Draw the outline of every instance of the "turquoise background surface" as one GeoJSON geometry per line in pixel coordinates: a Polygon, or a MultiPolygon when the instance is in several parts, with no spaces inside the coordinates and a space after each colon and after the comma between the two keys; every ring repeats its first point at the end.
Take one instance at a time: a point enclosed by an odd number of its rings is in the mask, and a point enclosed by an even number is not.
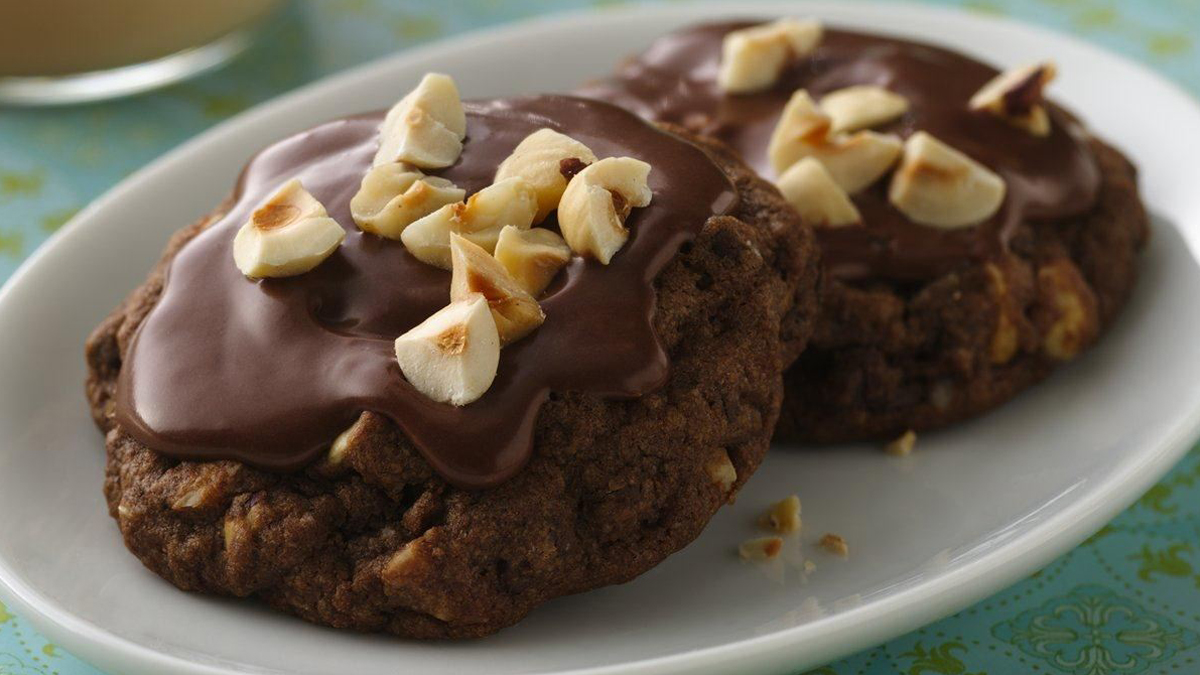
{"type": "MultiPolygon", "coordinates": [[[[428,2],[397,0],[303,0],[293,3],[247,54],[218,72],[167,89],[121,101],[50,110],[0,109],[0,281],[6,279],[26,256],[85,204],[155,157],[227,117],[302,84],[375,58],[454,33],[553,11],[591,7],[599,12],[621,3],[571,0],[467,0],[428,2]]],[[[1200,447],[1134,505],[1087,542],[1020,583],[952,617],[815,671],[822,675],[935,675],[1200,673],[1200,447]]],[[[943,0],[968,11],[1012,16],[1084,37],[1140,61],[1200,95],[1200,0],[943,0]]],[[[50,643],[0,604],[0,675],[94,675],[99,672],[50,643]]]]}

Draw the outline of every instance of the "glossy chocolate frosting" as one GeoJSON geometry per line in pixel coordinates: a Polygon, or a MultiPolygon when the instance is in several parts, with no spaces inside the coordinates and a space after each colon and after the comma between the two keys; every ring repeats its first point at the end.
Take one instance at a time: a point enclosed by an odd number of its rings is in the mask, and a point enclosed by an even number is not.
{"type": "Polygon", "coordinates": [[[1084,214],[1095,202],[1101,178],[1085,132],[1069,113],[1050,105],[1053,130],[1048,137],[1038,138],[988,113],[970,111],[970,97],[998,73],[994,68],[946,49],[880,36],[829,29],[815,52],[787,68],[776,86],[766,92],[748,95],[723,95],[716,83],[722,39],[728,32],[762,22],[734,22],[695,26],[657,39],[646,52],[622,66],[615,77],[583,88],[581,94],[617,103],[648,119],[676,123],[727,142],[764,177],[775,178],[767,160],[766,146],[784,105],[796,89],[805,88],[815,97],[852,85],[875,84],[905,96],[911,107],[904,117],[875,129],[904,136],[923,129],[995,170],[1008,184],[1007,200],[999,212],[983,224],[958,230],[941,230],[912,223],[886,201],[886,177],[853,198],[865,221],[862,226],[819,229],[818,237],[827,269],[837,277],[851,279],[919,280],[939,276],[966,263],[1000,254],[1020,223],[1084,214]]]}
{"type": "MultiPolygon", "coordinates": [[[[453,167],[436,172],[472,193],[491,183],[496,167],[527,134],[547,126],[584,142],[599,156],[631,156],[651,163],[652,203],[629,216],[630,239],[608,266],[574,257],[541,298],[547,321],[529,336],[502,349],[497,378],[482,399],[461,408],[434,402],[408,385],[394,359],[393,340],[448,303],[449,273],[416,261],[400,243],[358,231],[349,215],[349,204],[376,151],[381,113],[330,122],[270,146],[248,163],[236,187],[232,209],[180,250],[170,265],[162,297],[136,333],[119,376],[116,415],[123,427],[150,448],[179,459],[232,459],[270,470],[297,470],[320,455],[366,409],[392,418],[439,473],[454,484],[471,488],[492,486],[512,476],[530,458],[535,417],[551,390],[584,392],[613,397],[635,397],[661,386],[668,376],[669,363],[652,326],[655,305],[654,278],[709,218],[734,207],[737,194],[727,177],[696,147],[608,104],[574,98],[549,96],[466,103],[468,131],[463,154],[453,167]],[[240,274],[230,253],[235,234],[257,204],[292,176],[298,178],[348,232],[342,248],[311,272],[290,278],[253,281],[240,274]]],[[[543,226],[556,227],[552,216],[543,226]]]]}

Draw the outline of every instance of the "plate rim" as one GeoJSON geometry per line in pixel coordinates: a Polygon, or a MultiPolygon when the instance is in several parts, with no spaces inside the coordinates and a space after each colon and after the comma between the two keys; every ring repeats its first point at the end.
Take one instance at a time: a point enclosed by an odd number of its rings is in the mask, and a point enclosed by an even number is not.
{"type": "MultiPolygon", "coordinates": [[[[646,674],[689,671],[698,666],[741,665],[748,655],[760,664],[783,664],[800,649],[807,649],[805,661],[826,661],[934,621],[1006,587],[1074,547],[1131,504],[1183,457],[1200,433],[1200,403],[1165,434],[1159,446],[1142,453],[1076,499],[1009,542],[934,578],[922,581],[886,596],[823,619],[752,638],[626,663],[558,671],[562,675],[646,674]]],[[[578,25],[590,19],[683,16],[696,21],[718,15],[844,12],[851,8],[834,0],[736,3],[731,0],[682,6],[656,4],[556,12],[456,34],[445,39],[407,49],[326,76],[257,105],[211,127],[146,164],[92,201],[23,261],[0,289],[0,314],[31,271],[60,250],[94,216],[160,172],[221,137],[263,123],[287,108],[319,97],[322,92],[399,67],[403,62],[427,59],[465,45],[506,41],[530,32],[578,25]]],[[[230,665],[191,662],[121,637],[71,613],[29,585],[0,557],[0,597],[39,630],[90,663],[118,659],[148,669],[196,675],[227,675],[240,672],[230,665]]],[[[1200,122],[1200,103],[1175,82],[1140,63],[1069,34],[1005,17],[986,16],[956,8],[901,2],[862,2],[851,5],[854,12],[911,15],[973,23],[986,29],[1025,31],[1122,64],[1160,89],[1173,106],[1185,107],[1200,122]]],[[[1198,233],[1181,224],[1180,231],[1191,245],[1198,233]]],[[[864,29],[888,32],[881,23],[864,29]]]]}

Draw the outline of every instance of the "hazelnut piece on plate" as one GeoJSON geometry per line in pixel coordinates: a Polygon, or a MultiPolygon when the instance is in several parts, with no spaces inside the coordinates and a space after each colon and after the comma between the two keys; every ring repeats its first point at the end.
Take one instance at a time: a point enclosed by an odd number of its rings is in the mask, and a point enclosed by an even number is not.
{"type": "Polygon", "coordinates": [[[466,192],[444,178],[424,175],[419,169],[400,163],[390,163],[374,167],[367,172],[358,191],[350,202],[351,215],[361,230],[392,239],[399,239],[402,232],[411,223],[445,205],[463,201],[466,192]]]}
{"type": "Polygon", "coordinates": [[[772,536],[752,539],[746,541],[739,545],[738,551],[741,559],[748,561],[759,561],[772,559],[778,556],[782,550],[783,540],[779,537],[772,536]]]}
{"type": "Polygon", "coordinates": [[[485,297],[480,294],[473,294],[450,304],[395,340],[395,354],[402,372],[411,385],[432,400],[462,406],[480,398],[490,386],[497,372],[500,350],[500,342],[495,322],[485,297]]]}
{"type": "Polygon", "coordinates": [[[569,180],[574,175],[570,170],[563,172],[564,162],[570,167],[581,165],[585,166],[596,161],[596,156],[586,145],[568,136],[548,128],[544,128],[532,133],[522,140],[498,168],[495,177],[496,182],[515,176],[521,177],[532,186],[537,196],[538,210],[533,222],[540,223],[556,208],[569,180]]]}
{"type": "Polygon", "coordinates": [[[842,536],[834,533],[827,533],[821,537],[817,545],[831,554],[844,558],[849,558],[849,549],[848,544],[842,536]]]}
{"type": "Polygon", "coordinates": [[[233,243],[233,254],[236,265],[247,277],[256,278],[295,276],[310,271],[332,254],[344,240],[345,232],[339,224],[328,216],[324,206],[306,191],[298,179],[293,179],[285,183],[254,210],[249,219],[239,230],[233,243]]]}
{"type": "Polygon", "coordinates": [[[428,73],[417,86],[389,110],[380,129],[380,146],[374,158],[374,166],[389,163],[404,162],[420,168],[441,168],[450,166],[456,161],[462,149],[462,142],[466,132],[466,118],[457,88],[452,78],[444,74],[428,73]]]}
{"type": "Polygon", "coordinates": [[[802,527],[801,514],[801,503],[799,497],[794,494],[784,499],[771,505],[767,512],[760,518],[760,523],[763,527],[780,534],[791,534],[799,531],[802,527]]]}
{"type": "Polygon", "coordinates": [[[544,228],[533,228],[525,230],[512,226],[505,226],[500,233],[495,247],[494,256],[505,268],[517,284],[532,296],[538,297],[562,267],[566,265],[571,255],[570,248],[559,234],[544,228]]]}
{"type": "Polygon", "coordinates": [[[884,445],[884,451],[890,455],[901,457],[910,455],[915,447],[917,436],[915,430],[909,429],[900,436],[889,442],[884,445]]]}
{"type": "Polygon", "coordinates": [[[466,299],[476,294],[484,295],[491,310],[502,346],[523,337],[543,323],[545,316],[537,301],[512,278],[503,265],[483,249],[460,235],[450,233],[450,246],[452,261],[452,275],[450,293],[452,302],[466,299]]]}
{"type": "Polygon", "coordinates": [[[821,162],[814,157],[806,157],[789,167],[778,180],[777,186],[785,198],[797,211],[803,220],[815,227],[837,227],[861,223],[861,215],[846,193],[835,181],[821,162]]]}
{"type": "Polygon", "coordinates": [[[889,187],[889,201],[912,221],[927,226],[950,229],[972,226],[986,220],[998,211],[1005,197],[1006,186],[1002,178],[978,162],[925,132],[916,132],[905,143],[903,157],[889,187]]]}
{"type": "Polygon", "coordinates": [[[775,84],[788,64],[810,54],[820,42],[823,32],[822,25],[817,21],[786,18],[730,32],[723,38],[721,59],[717,82],[724,92],[734,94],[752,93],[768,89],[775,84]]]}
{"type": "Polygon", "coordinates": [[[510,177],[495,183],[470,196],[465,203],[448,204],[410,224],[401,234],[400,238],[409,252],[423,262],[445,269],[451,269],[450,232],[459,233],[491,254],[494,250],[501,230],[506,224],[528,230],[537,212],[537,196],[532,186],[521,177],[510,177]]]}
{"type": "Polygon", "coordinates": [[[569,182],[560,202],[558,212],[559,225],[564,239],[574,252],[582,256],[594,258],[607,265],[613,256],[624,244],[629,234],[624,224],[633,207],[645,207],[651,202],[652,192],[647,183],[651,166],[645,162],[627,157],[613,157],[600,160],[584,168],[569,182]]]}
{"type": "Polygon", "coordinates": [[[990,112],[1035,136],[1043,137],[1049,135],[1051,128],[1050,119],[1045,107],[1043,95],[1044,89],[1057,75],[1054,63],[1046,62],[1018,67],[1000,74],[987,83],[970,99],[969,106],[973,110],[990,112]]]}

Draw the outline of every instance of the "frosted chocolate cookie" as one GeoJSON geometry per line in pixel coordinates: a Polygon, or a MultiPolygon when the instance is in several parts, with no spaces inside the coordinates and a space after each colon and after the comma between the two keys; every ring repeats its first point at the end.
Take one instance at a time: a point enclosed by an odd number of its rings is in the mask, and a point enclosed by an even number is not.
{"type": "Polygon", "coordinates": [[[661,37],[646,52],[622,65],[613,78],[587,86],[580,93],[621,105],[650,120],[674,123],[724,142],[779,189],[817,233],[823,268],[818,319],[810,347],[785,376],[787,392],[779,436],[824,441],[893,437],[907,430],[939,427],[995,407],[1087,349],[1114,320],[1135,282],[1138,253],[1147,238],[1147,219],[1131,164],[1117,151],[1091,135],[1073,115],[1043,97],[1056,69],[1047,62],[1003,72],[951,50],[893,38],[825,28],[815,21],[786,19],[768,23],[738,22],[700,25],[661,37]]]}
{"type": "Polygon", "coordinates": [[[94,333],[87,344],[89,401],[107,442],[106,498],[129,548],[146,566],[184,590],[255,598],[320,624],[422,638],[479,637],[511,624],[548,599],[634,578],[691,541],[756,469],[768,445],[782,396],[781,321],[797,297],[815,297],[815,252],[810,233],[772,187],[726,153],[597,101],[551,96],[461,102],[450,78],[431,74],[390,111],[329,122],[268,147],[248,163],[227,203],[174,237],[158,267],[94,333]]]}

